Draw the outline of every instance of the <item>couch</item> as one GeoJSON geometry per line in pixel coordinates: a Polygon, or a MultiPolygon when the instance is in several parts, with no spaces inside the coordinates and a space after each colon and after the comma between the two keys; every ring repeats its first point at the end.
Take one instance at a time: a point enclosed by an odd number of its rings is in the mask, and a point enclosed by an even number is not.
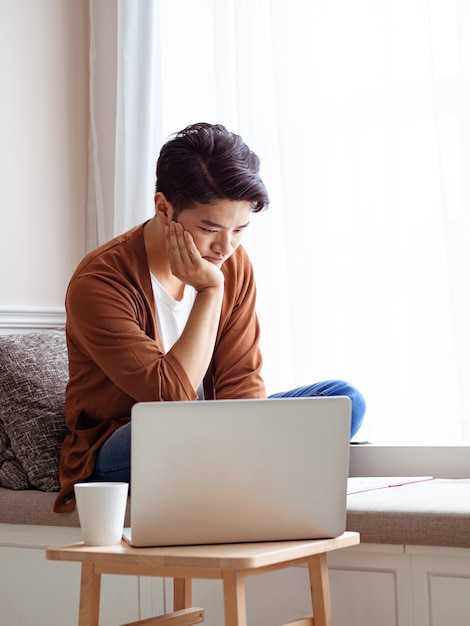
{"type": "MultiPolygon", "coordinates": [[[[68,374],[66,343],[64,330],[60,328],[22,334],[0,335],[0,523],[79,527],[77,512],[58,514],[53,512],[53,503],[59,487],[58,470],[60,446],[65,433],[64,397],[68,374]]],[[[361,491],[348,498],[348,530],[360,530],[363,543],[382,543],[470,547],[470,483],[468,479],[454,480],[438,479],[433,481],[409,484],[399,488],[361,491]]]]}
{"type": "MultiPolygon", "coordinates": [[[[71,565],[45,562],[44,547],[81,540],[77,511],[60,515],[52,511],[58,489],[58,461],[61,442],[64,435],[64,396],[68,370],[64,329],[59,328],[0,336],[0,611],[9,624],[74,624],[78,609],[78,570],[71,565]],[[51,576],[56,575],[59,592],[48,584],[51,576]],[[53,617],[48,606],[58,598],[53,617]],[[31,602],[23,603],[25,591],[31,602]]],[[[440,624],[438,615],[457,610],[470,594],[470,482],[470,480],[441,477],[434,480],[385,489],[364,490],[348,496],[347,529],[361,532],[361,546],[335,555],[331,562],[333,594],[337,625],[383,623],[384,598],[389,598],[388,612],[393,612],[390,624],[440,624]],[[358,581],[366,582],[352,593],[347,590],[358,585],[358,581]],[[380,592],[368,596],[369,585],[380,592]]],[[[148,582],[131,578],[119,577],[105,588],[103,625],[111,624],[161,613],[170,599],[163,580],[148,582]]],[[[208,608],[217,594],[208,588],[200,588],[197,603],[208,608]]],[[[221,620],[216,607],[205,614],[208,626],[221,620]]],[[[281,582],[280,586],[291,585],[290,580],[281,582]]]]}

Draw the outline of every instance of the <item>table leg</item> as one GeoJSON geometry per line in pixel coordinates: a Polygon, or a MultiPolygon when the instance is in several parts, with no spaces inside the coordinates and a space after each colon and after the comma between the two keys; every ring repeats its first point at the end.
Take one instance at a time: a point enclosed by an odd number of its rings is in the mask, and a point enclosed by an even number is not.
{"type": "Polygon", "coordinates": [[[313,612],[314,616],[314,622],[315,626],[333,626],[333,622],[328,568],[327,555],[323,553],[314,556],[309,562],[309,570],[313,612]]]}
{"type": "Polygon", "coordinates": [[[225,626],[247,626],[245,591],[244,577],[239,570],[223,570],[224,602],[225,626]]]}
{"type": "Polygon", "coordinates": [[[99,622],[100,593],[101,581],[101,575],[94,572],[94,564],[89,562],[83,562],[81,572],[80,600],[79,615],[79,626],[98,626],[99,622]]]}
{"type": "Polygon", "coordinates": [[[176,611],[192,607],[192,579],[188,578],[174,578],[173,597],[173,601],[174,611],[176,611]]]}

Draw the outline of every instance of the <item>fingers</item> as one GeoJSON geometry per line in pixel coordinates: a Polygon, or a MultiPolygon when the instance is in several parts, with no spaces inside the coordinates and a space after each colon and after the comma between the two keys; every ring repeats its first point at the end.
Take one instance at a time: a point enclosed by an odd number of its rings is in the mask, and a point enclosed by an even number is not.
{"type": "Polygon", "coordinates": [[[192,266],[197,260],[198,252],[190,233],[184,230],[183,226],[179,223],[172,221],[166,230],[166,242],[168,255],[172,268],[179,270],[186,266],[192,266]]]}
{"type": "Polygon", "coordinates": [[[166,228],[166,239],[167,253],[172,273],[183,282],[193,287],[198,291],[203,288],[214,286],[218,286],[223,284],[223,275],[219,268],[202,257],[198,249],[190,232],[185,230],[182,224],[173,221],[166,228]]]}
{"type": "Polygon", "coordinates": [[[181,224],[172,221],[167,229],[167,237],[166,241],[167,245],[167,250],[169,254],[170,258],[177,260],[186,253],[186,243],[184,237],[184,232],[181,224]]]}

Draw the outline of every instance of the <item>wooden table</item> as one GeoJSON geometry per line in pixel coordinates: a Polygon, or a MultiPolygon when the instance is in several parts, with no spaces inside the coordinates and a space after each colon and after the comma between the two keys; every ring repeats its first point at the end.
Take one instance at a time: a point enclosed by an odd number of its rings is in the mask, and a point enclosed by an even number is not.
{"type": "MultiPolygon", "coordinates": [[[[262,543],[148,548],[134,548],[123,542],[119,545],[107,547],[89,547],[81,543],[47,548],[47,559],[82,562],[79,626],[98,626],[101,574],[112,574],[165,577],[174,578],[174,621],[164,622],[161,618],[139,621],[132,624],[173,624],[177,626],[204,622],[204,613],[202,609],[192,608],[191,579],[219,579],[223,581],[224,597],[225,626],[247,626],[244,581],[246,577],[303,564],[307,564],[310,580],[313,612],[315,616],[295,621],[295,626],[333,626],[327,559],[327,552],[352,546],[359,543],[359,533],[346,532],[339,537],[330,539],[262,543]],[[182,620],[176,619],[178,612],[182,620]]],[[[294,626],[293,622],[282,626],[294,626]]]]}

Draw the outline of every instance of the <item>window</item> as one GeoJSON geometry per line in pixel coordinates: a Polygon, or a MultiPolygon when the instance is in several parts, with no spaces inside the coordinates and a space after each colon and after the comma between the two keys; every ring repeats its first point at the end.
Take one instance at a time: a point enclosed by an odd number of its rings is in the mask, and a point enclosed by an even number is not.
{"type": "MultiPolygon", "coordinates": [[[[470,10],[462,0],[296,0],[292,2],[237,0],[164,0],[151,2],[153,22],[147,32],[153,43],[153,60],[147,79],[152,95],[153,145],[159,146],[167,135],[195,121],[220,122],[240,134],[262,159],[262,173],[272,199],[268,213],[255,216],[246,244],[256,269],[266,380],[269,392],[328,378],[344,378],[357,386],[367,398],[368,410],[360,438],[379,443],[442,444],[469,443],[470,317],[469,187],[470,137],[470,10]]],[[[136,31],[136,51],[142,43],[142,31],[136,31]]],[[[151,194],[153,168],[146,182],[151,194]]]]}

